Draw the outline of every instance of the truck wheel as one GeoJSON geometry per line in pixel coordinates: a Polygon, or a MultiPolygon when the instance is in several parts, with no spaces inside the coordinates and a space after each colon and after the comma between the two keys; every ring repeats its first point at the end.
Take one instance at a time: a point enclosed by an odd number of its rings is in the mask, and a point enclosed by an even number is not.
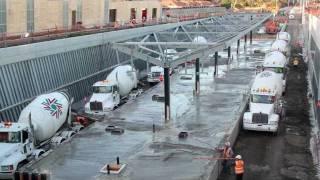
{"type": "Polygon", "coordinates": [[[17,170],[19,170],[23,165],[24,164],[20,163],[17,165],[17,170]]]}
{"type": "Polygon", "coordinates": [[[45,152],[40,152],[38,155],[37,159],[39,159],[44,153],[45,152]]]}
{"type": "Polygon", "coordinates": [[[279,128],[279,126],[276,132],[272,132],[272,136],[278,136],[279,128]]]}
{"type": "Polygon", "coordinates": [[[28,163],[28,161],[26,160],[24,161],[23,161],[19,163],[18,163],[16,171],[17,170],[18,170],[28,163]]]}
{"type": "Polygon", "coordinates": [[[272,135],[273,136],[277,136],[277,132],[273,132],[272,135]]]}

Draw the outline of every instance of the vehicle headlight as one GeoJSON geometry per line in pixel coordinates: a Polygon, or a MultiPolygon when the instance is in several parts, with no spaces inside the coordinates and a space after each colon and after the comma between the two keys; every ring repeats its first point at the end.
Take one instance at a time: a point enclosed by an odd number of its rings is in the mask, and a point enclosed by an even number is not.
{"type": "Polygon", "coordinates": [[[8,165],[4,166],[1,166],[1,171],[6,172],[8,172],[13,171],[14,167],[13,165],[8,165]]]}

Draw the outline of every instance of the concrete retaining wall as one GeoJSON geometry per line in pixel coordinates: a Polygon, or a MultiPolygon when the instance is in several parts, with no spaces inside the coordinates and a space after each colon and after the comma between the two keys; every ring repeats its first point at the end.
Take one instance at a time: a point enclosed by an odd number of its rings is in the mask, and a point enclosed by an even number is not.
{"type": "MultiPolygon", "coordinates": [[[[247,109],[248,108],[249,96],[248,96],[244,94],[244,99],[243,103],[239,106],[239,114],[238,118],[235,122],[233,126],[227,134],[227,136],[225,140],[223,141],[225,142],[229,141],[230,142],[232,147],[233,147],[235,143],[239,133],[242,127],[242,122],[243,116],[247,109]]],[[[215,161],[212,172],[209,178],[209,180],[214,180],[218,179],[223,167],[222,165],[222,161],[215,161]]]]}
{"type": "Polygon", "coordinates": [[[319,76],[320,72],[320,36],[319,32],[320,22],[320,18],[315,16],[309,15],[306,20],[308,27],[308,35],[309,36],[305,37],[306,41],[306,46],[307,50],[305,55],[308,62],[309,78],[311,86],[311,88],[313,96],[313,102],[314,106],[313,107],[315,119],[319,122],[320,113],[320,109],[317,106],[318,101],[319,103],[320,97],[320,88],[319,90],[320,78],[319,76]]]}

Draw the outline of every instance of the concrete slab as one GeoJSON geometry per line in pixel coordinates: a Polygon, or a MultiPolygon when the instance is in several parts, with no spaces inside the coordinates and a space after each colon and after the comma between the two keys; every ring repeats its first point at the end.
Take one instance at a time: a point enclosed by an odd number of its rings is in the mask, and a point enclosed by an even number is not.
{"type": "MultiPolygon", "coordinates": [[[[122,180],[131,179],[135,180],[148,179],[179,179],[183,180],[194,179],[209,179],[214,176],[212,172],[217,165],[215,161],[194,159],[198,157],[220,157],[213,149],[223,143],[226,138],[236,137],[235,130],[239,123],[239,119],[245,107],[247,97],[244,95],[248,90],[255,73],[253,67],[260,63],[262,59],[248,57],[242,53],[238,58],[234,58],[234,61],[230,67],[223,65],[219,66],[220,77],[213,79],[212,69],[205,69],[210,75],[201,79],[200,96],[194,97],[192,92],[195,83],[179,83],[178,75],[172,77],[171,86],[171,121],[165,124],[163,116],[164,104],[152,101],[152,94],[163,95],[163,84],[156,85],[134,101],[128,102],[110,114],[101,122],[97,122],[75,136],[72,141],[55,150],[48,156],[27,168],[27,170],[38,172],[46,172],[51,174],[52,179],[118,179],[122,180]],[[106,175],[98,172],[107,163],[115,163],[117,155],[120,157],[120,161],[128,165],[121,175],[106,175]],[[117,125],[126,131],[121,135],[113,135],[104,129],[109,125],[117,125]],[[179,139],[178,135],[182,130],[189,133],[186,139],[179,139]],[[153,133],[153,123],[156,127],[157,132],[153,133]]],[[[265,47],[266,42],[259,42],[255,46],[265,47]]]]}

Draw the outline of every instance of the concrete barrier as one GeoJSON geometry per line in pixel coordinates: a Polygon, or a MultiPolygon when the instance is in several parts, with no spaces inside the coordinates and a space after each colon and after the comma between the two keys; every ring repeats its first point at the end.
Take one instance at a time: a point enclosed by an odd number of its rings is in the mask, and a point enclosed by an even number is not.
{"type": "MultiPolygon", "coordinates": [[[[225,142],[229,141],[232,147],[233,147],[235,143],[242,126],[242,122],[243,116],[247,109],[249,100],[249,96],[245,94],[244,95],[244,100],[242,104],[240,105],[239,110],[240,113],[237,120],[234,125],[229,131],[226,135],[227,136],[226,139],[224,139],[225,142]]],[[[213,165],[213,169],[209,178],[209,180],[217,180],[222,170],[222,161],[215,161],[213,165]]]]}

